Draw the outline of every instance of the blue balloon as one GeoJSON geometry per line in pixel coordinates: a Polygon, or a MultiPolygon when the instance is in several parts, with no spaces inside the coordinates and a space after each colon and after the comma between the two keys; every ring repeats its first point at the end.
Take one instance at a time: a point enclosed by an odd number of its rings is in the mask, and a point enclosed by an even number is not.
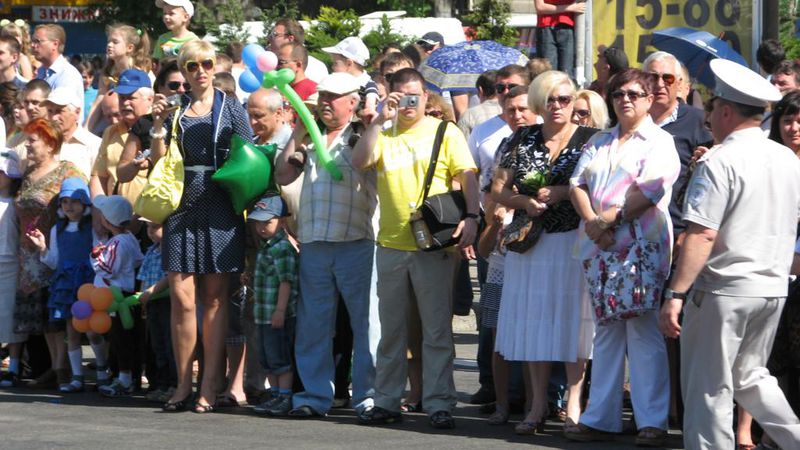
{"type": "Polygon", "coordinates": [[[246,69],[239,77],[239,85],[242,90],[248,93],[255,92],[261,86],[261,82],[258,78],[250,69],[246,69]]]}
{"type": "Polygon", "coordinates": [[[244,63],[249,69],[254,71],[257,70],[257,60],[258,56],[266,51],[263,47],[257,44],[247,44],[242,51],[242,59],[244,63]]]}
{"type": "Polygon", "coordinates": [[[73,317],[80,320],[85,319],[91,316],[92,310],[92,306],[88,302],[79,300],[73,303],[71,307],[71,312],[73,317]]]}

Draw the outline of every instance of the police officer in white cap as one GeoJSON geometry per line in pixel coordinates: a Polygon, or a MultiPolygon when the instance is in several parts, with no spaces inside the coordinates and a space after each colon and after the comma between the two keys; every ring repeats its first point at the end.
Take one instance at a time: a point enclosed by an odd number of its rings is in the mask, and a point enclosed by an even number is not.
{"type": "Polygon", "coordinates": [[[688,226],[686,240],[661,310],[660,327],[667,337],[681,337],[681,383],[685,405],[684,442],[686,450],[735,448],[732,426],[733,399],[749,412],[775,442],[784,449],[800,449],[800,424],[776,381],[765,368],[786,295],[800,208],[800,161],[791,150],[765,138],[759,126],[767,104],[781,99],[779,91],[747,67],[717,58],[709,64],[716,77],[716,89],[709,121],[718,146],[695,171],[687,191],[683,217],[688,226]],[[683,325],[679,324],[679,313],[684,309],[683,325]]]}

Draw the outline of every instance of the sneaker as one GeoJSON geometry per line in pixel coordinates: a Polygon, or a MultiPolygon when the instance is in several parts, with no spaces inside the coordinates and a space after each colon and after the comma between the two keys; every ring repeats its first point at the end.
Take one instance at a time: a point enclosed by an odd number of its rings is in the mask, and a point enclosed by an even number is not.
{"type": "Polygon", "coordinates": [[[450,412],[443,410],[435,412],[431,415],[429,420],[430,424],[433,428],[440,429],[451,429],[455,428],[455,421],[450,412]]]}
{"type": "Polygon", "coordinates": [[[402,413],[390,411],[381,407],[376,406],[371,408],[365,409],[358,417],[359,423],[363,425],[377,425],[398,423],[402,421],[402,413]]]}
{"type": "Polygon", "coordinates": [[[13,372],[5,372],[0,379],[0,388],[7,388],[20,386],[21,380],[18,374],[13,372]]]}
{"type": "Polygon", "coordinates": [[[256,414],[263,415],[267,415],[274,405],[274,404],[280,400],[280,396],[270,396],[267,400],[253,407],[253,409],[256,414]]]}
{"type": "Polygon", "coordinates": [[[98,387],[98,390],[100,394],[106,397],[126,397],[132,395],[132,386],[125,386],[119,379],[115,378],[110,384],[98,387]]]}
{"type": "Polygon", "coordinates": [[[350,399],[348,398],[334,398],[332,404],[332,408],[336,409],[340,408],[344,408],[348,406],[350,399]]]}
{"type": "Polygon", "coordinates": [[[271,416],[288,416],[289,411],[292,409],[292,400],[291,395],[282,395],[275,398],[266,413],[271,416]]]}
{"type": "Polygon", "coordinates": [[[59,392],[64,393],[77,393],[85,391],[84,384],[84,376],[73,376],[71,381],[69,383],[61,384],[59,387],[59,392]]]}

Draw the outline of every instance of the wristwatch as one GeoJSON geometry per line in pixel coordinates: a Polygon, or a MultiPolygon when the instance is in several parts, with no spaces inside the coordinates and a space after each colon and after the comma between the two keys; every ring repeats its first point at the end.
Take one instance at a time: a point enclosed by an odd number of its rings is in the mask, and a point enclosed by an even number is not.
{"type": "Polygon", "coordinates": [[[149,132],[149,136],[153,139],[163,139],[166,135],[167,131],[166,128],[162,127],[161,129],[157,131],[153,128],[151,128],[149,132]]]}
{"type": "Polygon", "coordinates": [[[664,290],[663,298],[666,299],[679,299],[685,301],[687,298],[687,293],[685,292],[677,292],[669,288],[668,288],[664,290]]]}
{"type": "Polygon", "coordinates": [[[601,215],[597,215],[595,219],[596,222],[599,228],[603,230],[607,230],[613,227],[614,224],[603,219],[601,215]]]}

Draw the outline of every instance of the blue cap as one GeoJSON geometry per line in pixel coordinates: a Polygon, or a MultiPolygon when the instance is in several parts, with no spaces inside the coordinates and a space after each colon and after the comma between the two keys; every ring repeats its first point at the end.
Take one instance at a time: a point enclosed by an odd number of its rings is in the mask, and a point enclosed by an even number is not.
{"type": "Polygon", "coordinates": [[[59,195],[59,199],[64,198],[69,198],[81,200],[81,203],[87,206],[91,205],[88,184],[79,177],[66,178],[62,183],[59,195]]]}
{"type": "Polygon", "coordinates": [[[123,95],[130,95],[132,94],[141,88],[145,87],[152,88],[152,84],[148,75],[143,71],[136,69],[129,69],[121,72],[117,85],[112,89],[115,93],[123,95]]]}
{"type": "Polygon", "coordinates": [[[252,210],[247,217],[248,220],[267,221],[276,218],[289,216],[286,205],[282,198],[278,195],[261,198],[254,206],[252,210]]]}

